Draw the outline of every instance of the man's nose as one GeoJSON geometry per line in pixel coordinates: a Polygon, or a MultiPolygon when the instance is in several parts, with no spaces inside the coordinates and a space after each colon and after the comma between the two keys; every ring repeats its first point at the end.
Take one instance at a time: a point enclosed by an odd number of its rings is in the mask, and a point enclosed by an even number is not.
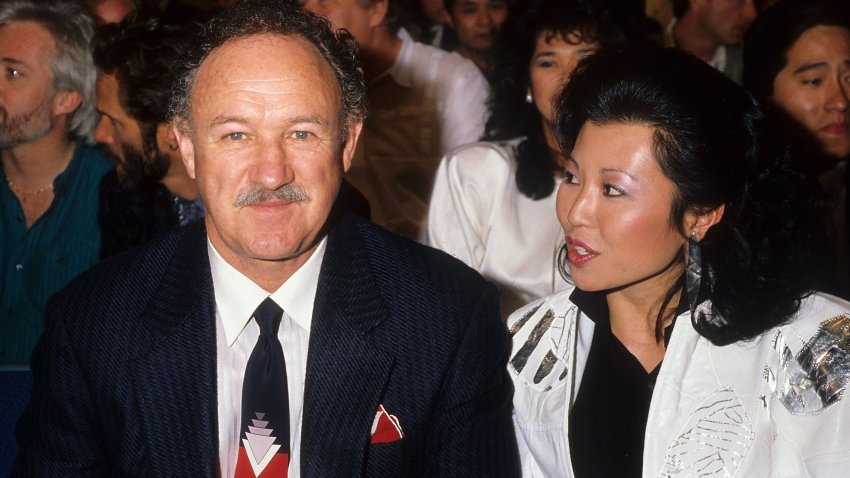
{"type": "Polygon", "coordinates": [[[751,23],[758,15],[758,11],[754,1],[750,0],[746,0],[744,3],[742,16],[746,20],[747,24],[751,23]]]}
{"type": "Polygon", "coordinates": [[[294,179],[291,167],[288,162],[286,149],[282,141],[270,140],[260,142],[261,143],[256,166],[253,171],[251,180],[269,190],[275,190],[286,184],[290,183],[294,179]]]}
{"type": "Polygon", "coordinates": [[[829,82],[826,86],[828,88],[826,100],[824,107],[827,111],[832,111],[847,112],[850,105],[850,86],[845,81],[847,73],[841,70],[834,80],[829,82]]]}
{"type": "Polygon", "coordinates": [[[114,141],[112,133],[112,128],[107,117],[102,114],[99,120],[93,133],[93,137],[96,142],[108,145],[112,145],[114,141]]]}
{"type": "Polygon", "coordinates": [[[479,9],[477,13],[477,21],[479,25],[486,26],[491,26],[493,22],[492,15],[487,9],[479,9]]]}

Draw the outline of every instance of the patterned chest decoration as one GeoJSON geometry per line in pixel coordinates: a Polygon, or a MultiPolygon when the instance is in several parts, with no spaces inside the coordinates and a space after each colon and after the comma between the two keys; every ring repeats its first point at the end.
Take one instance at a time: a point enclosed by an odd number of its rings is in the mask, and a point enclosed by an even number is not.
{"type": "Polygon", "coordinates": [[[764,376],[773,392],[790,413],[797,415],[817,414],[840,400],[850,378],[850,315],[842,314],[821,323],[815,336],[805,344],[795,357],[786,341],[786,337],[778,331],[772,342],[773,349],[779,357],[765,367],[764,376]]]}
{"type": "Polygon", "coordinates": [[[732,389],[724,388],[716,391],[703,401],[700,405],[688,418],[680,434],[668,447],[661,476],[665,478],[672,477],[728,477],[734,475],[742,459],[746,454],[755,437],[754,427],[738,395],[732,389]]]}
{"type": "Polygon", "coordinates": [[[569,371],[566,362],[560,357],[564,357],[573,331],[572,326],[567,330],[565,317],[571,312],[556,314],[552,308],[542,308],[538,306],[520,318],[510,329],[510,333],[513,338],[513,352],[509,362],[509,368],[521,380],[535,390],[548,391],[564,383],[569,371]]]}

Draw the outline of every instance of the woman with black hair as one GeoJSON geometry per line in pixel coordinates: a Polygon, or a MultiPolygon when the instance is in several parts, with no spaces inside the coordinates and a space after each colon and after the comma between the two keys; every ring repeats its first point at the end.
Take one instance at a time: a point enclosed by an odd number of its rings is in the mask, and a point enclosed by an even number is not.
{"type": "Polygon", "coordinates": [[[743,85],[761,101],[770,107],[782,121],[786,135],[793,140],[795,152],[793,156],[799,169],[818,178],[829,198],[834,221],[835,277],[825,277],[829,290],[850,299],[850,199],[846,192],[850,177],[846,162],[850,155],[850,8],[845,0],[783,0],[763,12],[748,31],[744,49],[743,85]]]}
{"type": "Polygon", "coordinates": [[[757,101],[726,77],[695,57],[670,48],[602,50],[581,62],[559,100],[556,133],[567,160],[555,207],[567,241],[559,261],[575,286],[520,309],[508,319],[513,345],[508,367],[515,384],[515,424],[525,476],[631,477],[718,476],[845,476],[850,466],[850,403],[842,398],[850,376],[850,302],[813,291],[818,251],[824,247],[823,221],[814,183],[788,166],[786,151],[757,101]]]}
{"type": "Polygon", "coordinates": [[[510,20],[503,30],[497,63],[492,77],[491,114],[486,126],[485,141],[460,147],[444,157],[438,172],[430,203],[427,241],[432,245],[457,257],[502,288],[502,310],[505,315],[528,302],[563,289],[566,285],[557,272],[556,256],[561,235],[553,213],[556,187],[564,162],[553,134],[553,99],[579,60],[601,46],[625,43],[626,35],[606,10],[597,5],[578,0],[544,0],[530,6],[515,25],[510,20]]]}

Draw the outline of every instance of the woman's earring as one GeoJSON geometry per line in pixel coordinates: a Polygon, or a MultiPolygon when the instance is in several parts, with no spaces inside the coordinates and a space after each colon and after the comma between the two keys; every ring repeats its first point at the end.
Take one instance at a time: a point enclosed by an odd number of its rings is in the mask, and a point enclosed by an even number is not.
{"type": "Polygon", "coordinates": [[[700,247],[695,233],[692,232],[688,240],[688,249],[686,261],[686,292],[688,296],[690,312],[693,315],[699,299],[699,291],[702,280],[702,261],[700,247]]]}
{"type": "Polygon", "coordinates": [[[526,103],[530,104],[533,103],[533,98],[532,94],[530,90],[528,90],[525,99],[526,103]]]}
{"type": "Polygon", "coordinates": [[[557,265],[559,273],[563,279],[569,283],[573,282],[572,281],[570,275],[568,261],[568,247],[566,243],[564,243],[559,250],[557,260],[557,265]]]}

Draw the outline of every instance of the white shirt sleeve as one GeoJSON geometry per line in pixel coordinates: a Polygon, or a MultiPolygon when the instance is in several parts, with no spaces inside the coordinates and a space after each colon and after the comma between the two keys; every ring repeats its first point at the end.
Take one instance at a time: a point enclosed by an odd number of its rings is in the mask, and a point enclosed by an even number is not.
{"type": "Polygon", "coordinates": [[[427,243],[456,257],[471,267],[480,271],[488,245],[488,236],[496,201],[501,197],[498,191],[506,181],[505,176],[512,174],[507,161],[501,157],[500,150],[487,143],[474,143],[454,150],[444,157],[438,169],[429,209],[427,235],[427,243]]]}
{"type": "Polygon", "coordinates": [[[444,94],[438,96],[440,100],[438,107],[441,118],[441,154],[445,154],[452,149],[462,145],[480,140],[484,132],[484,127],[488,113],[487,106],[487,101],[489,94],[489,87],[485,78],[472,62],[463,58],[459,60],[451,70],[451,78],[441,78],[446,89],[444,94]]]}

